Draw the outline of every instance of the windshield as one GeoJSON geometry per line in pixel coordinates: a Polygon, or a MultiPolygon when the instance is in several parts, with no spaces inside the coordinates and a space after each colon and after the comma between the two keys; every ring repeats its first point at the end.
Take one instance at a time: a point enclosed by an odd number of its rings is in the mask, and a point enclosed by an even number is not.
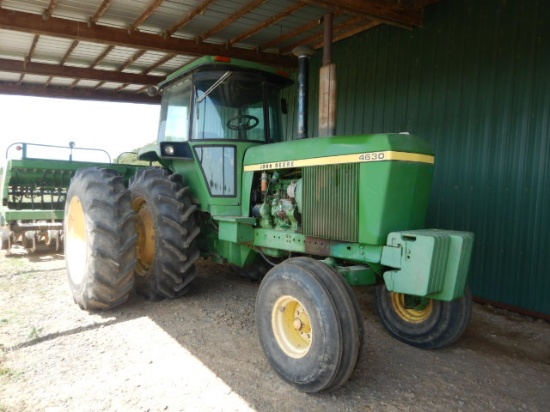
{"type": "Polygon", "coordinates": [[[272,141],[280,131],[277,101],[278,89],[266,82],[262,77],[254,74],[234,72],[229,76],[223,72],[197,73],[194,84],[195,102],[193,120],[193,139],[224,139],[266,142],[270,137],[272,141]]]}
{"type": "Polygon", "coordinates": [[[169,85],[163,91],[159,129],[159,141],[179,141],[217,139],[239,140],[261,142],[275,142],[283,140],[281,123],[279,95],[280,86],[267,82],[264,76],[254,73],[234,71],[207,71],[188,76],[169,85]]]}

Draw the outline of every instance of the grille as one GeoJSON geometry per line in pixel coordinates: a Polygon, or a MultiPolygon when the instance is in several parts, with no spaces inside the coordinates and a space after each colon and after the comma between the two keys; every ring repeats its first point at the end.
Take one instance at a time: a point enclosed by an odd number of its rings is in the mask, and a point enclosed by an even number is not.
{"type": "Polygon", "coordinates": [[[303,200],[302,227],[304,235],[321,238],[353,242],[358,240],[358,198],[359,164],[343,164],[341,165],[334,165],[307,167],[303,169],[303,200]]]}

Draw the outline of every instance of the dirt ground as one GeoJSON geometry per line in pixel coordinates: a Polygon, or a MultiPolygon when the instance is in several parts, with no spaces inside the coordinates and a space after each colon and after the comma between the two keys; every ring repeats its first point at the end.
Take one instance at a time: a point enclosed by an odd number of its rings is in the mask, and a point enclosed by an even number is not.
{"type": "Polygon", "coordinates": [[[0,256],[0,411],[332,411],[548,411],[550,407],[550,325],[546,322],[475,303],[472,321],[462,339],[451,347],[436,351],[422,351],[393,340],[384,330],[374,314],[371,288],[356,288],[365,319],[366,341],[358,367],[347,384],[330,392],[313,395],[303,394],[281,381],[268,364],[261,350],[255,326],[254,305],[258,284],[242,279],[222,266],[205,261],[198,264],[199,274],[189,294],[177,300],[150,303],[135,295],[122,307],[106,313],[92,314],[80,310],[74,303],[67,284],[63,257],[59,255],[22,255],[0,256]]]}

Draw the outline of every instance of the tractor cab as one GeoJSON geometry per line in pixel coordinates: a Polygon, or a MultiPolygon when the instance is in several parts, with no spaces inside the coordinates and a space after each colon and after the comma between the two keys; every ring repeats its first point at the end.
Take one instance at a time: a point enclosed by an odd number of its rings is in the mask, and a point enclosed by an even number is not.
{"type": "MultiPolygon", "coordinates": [[[[241,169],[245,151],[251,146],[282,141],[284,137],[281,116],[286,110],[286,103],[280,99],[280,90],[293,83],[285,73],[270,67],[234,59],[206,56],[184,67],[167,78],[157,89],[162,95],[158,142],[141,150],[140,159],[158,162],[175,172],[187,176],[192,190],[196,197],[195,202],[209,207],[239,205],[240,184],[237,171],[241,169]]],[[[238,212],[230,209],[224,209],[223,214],[238,212]]]]}

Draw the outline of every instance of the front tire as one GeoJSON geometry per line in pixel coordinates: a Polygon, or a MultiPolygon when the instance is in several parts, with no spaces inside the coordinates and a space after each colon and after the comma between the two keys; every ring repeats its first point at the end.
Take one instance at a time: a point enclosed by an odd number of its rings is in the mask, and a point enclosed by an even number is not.
{"type": "Polygon", "coordinates": [[[131,208],[129,191],[125,188],[123,178],[117,173],[111,170],[95,168],[79,169],[71,182],[67,195],[64,226],[65,240],[65,258],[69,282],[75,302],[83,309],[92,311],[110,309],[124,303],[127,299],[133,287],[133,272],[136,261],[135,245],[137,239],[134,226],[134,213],[131,208]]]}
{"type": "Polygon", "coordinates": [[[376,287],[374,296],[377,313],[385,329],[395,338],[412,346],[424,349],[438,349],[452,344],[463,334],[471,318],[472,302],[469,290],[461,297],[452,301],[443,301],[391,292],[383,284],[376,287]]]}
{"type": "Polygon", "coordinates": [[[178,297],[184,294],[196,274],[194,264],[200,255],[195,241],[199,231],[194,214],[196,206],[192,205],[187,193],[189,188],[183,185],[181,176],[169,174],[167,170],[155,168],[147,168],[138,171],[130,181],[131,200],[133,208],[137,214],[137,228],[138,236],[136,278],[136,290],[150,300],[159,300],[178,297]]]}
{"type": "Polygon", "coordinates": [[[307,267],[318,276],[332,296],[336,307],[342,328],[343,344],[342,360],[339,369],[332,383],[325,390],[332,389],[342,385],[350,378],[362,354],[362,350],[364,343],[364,321],[360,306],[356,296],[344,277],[327,264],[309,257],[299,257],[294,260],[307,267]]]}
{"type": "Polygon", "coordinates": [[[256,317],[259,336],[262,347],[270,364],[282,379],[298,388],[301,392],[314,393],[333,388],[345,382],[354,370],[363,340],[363,324],[358,305],[353,304],[355,297],[351,291],[345,287],[340,275],[321,262],[308,258],[291,258],[271,269],[261,283],[256,302],[256,317]]]}

